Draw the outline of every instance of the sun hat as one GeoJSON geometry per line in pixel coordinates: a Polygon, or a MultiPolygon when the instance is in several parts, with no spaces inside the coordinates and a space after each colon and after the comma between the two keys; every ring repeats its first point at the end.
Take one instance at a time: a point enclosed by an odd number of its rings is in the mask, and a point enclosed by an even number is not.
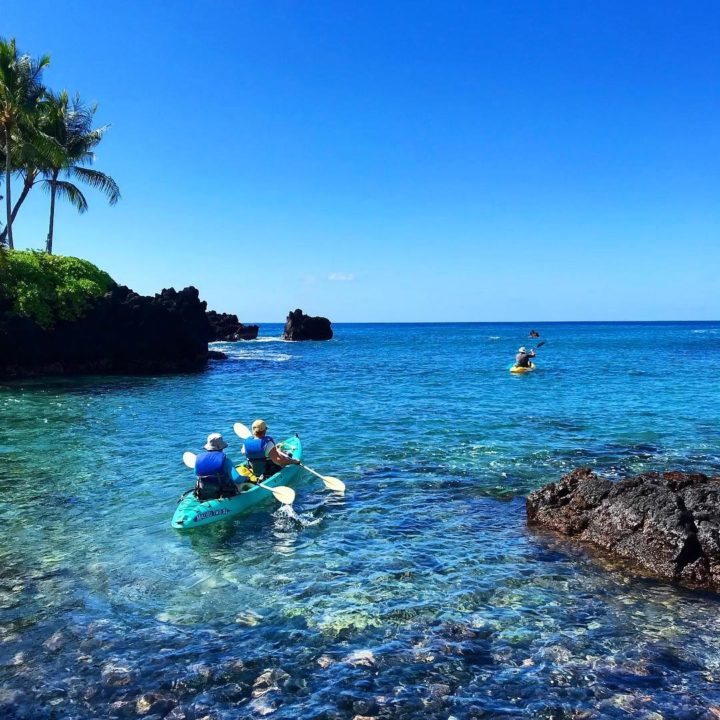
{"type": "Polygon", "coordinates": [[[523,346],[519,348],[518,352],[521,353],[525,353],[527,352],[525,347],[523,346]]]}
{"type": "Polygon", "coordinates": [[[262,419],[256,419],[252,424],[252,432],[262,432],[267,431],[267,426],[266,422],[262,419]]]}
{"type": "Polygon", "coordinates": [[[228,447],[228,444],[224,441],[223,436],[219,433],[211,433],[208,437],[204,449],[208,451],[220,451],[228,447]]]}

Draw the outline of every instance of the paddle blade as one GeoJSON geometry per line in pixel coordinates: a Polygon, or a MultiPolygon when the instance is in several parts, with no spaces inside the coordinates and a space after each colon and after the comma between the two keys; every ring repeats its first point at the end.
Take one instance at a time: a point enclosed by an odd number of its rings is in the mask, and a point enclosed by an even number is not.
{"type": "Polygon", "coordinates": [[[545,344],[546,344],[546,341],[543,340],[536,345],[536,349],[539,348],[545,344]]]}
{"type": "Polygon", "coordinates": [[[295,498],[295,492],[292,488],[285,486],[279,486],[274,488],[269,488],[272,492],[275,497],[280,503],[290,505],[294,502],[295,498]]]}
{"type": "Polygon", "coordinates": [[[188,451],[183,453],[182,459],[184,464],[190,469],[194,469],[196,460],[196,455],[193,453],[188,451]]]}
{"type": "Polygon", "coordinates": [[[252,436],[251,432],[244,424],[240,422],[236,422],[233,426],[233,430],[237,436],[244,440],[252,436]]]}
{"type": "Polygon", "coordinates": [[[340,492],[345,492],[345,485],[342,481],[335,477],[322,475],[313,469],[300,462],[300,466],[315,476],[322,480],[326,487],[326,488],[340,492]]]}
{"type": "Polygon", "coordinates": [[[326,488],[337,492],[344,493],[346,488],[345,484],[338,478],[331,476],[321,476],[326,488]]]}

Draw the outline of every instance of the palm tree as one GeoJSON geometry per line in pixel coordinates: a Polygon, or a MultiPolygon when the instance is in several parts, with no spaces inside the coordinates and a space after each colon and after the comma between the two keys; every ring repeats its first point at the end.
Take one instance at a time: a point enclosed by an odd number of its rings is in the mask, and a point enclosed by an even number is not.
{"type": "Polygon", "coordinates": [[[13,169],[13,157],[24,143],[31,139],[38,147],[45,146],[34,127],[38,102],[44,91],[41,80],[43,70],[49,65],[50,59],[47,54],[34,61],[29,55],[19,55],[14,37],[8,41],[0,38],[0,140],[2,141],[5,164],[5,187],[7,243],[9,248],[13,249],[11,187],[10,182],[13,169]]]}
{"type": "Polygon", "coordinates": [[[52,253],[56,196],[65,197],[82,214],[88,209],[88,203],[81,190],[70,180],[61,180],[60,175],[83,182],[106,195],[110,204],[114,205],[120,198],[120,190],[114,179],[106,174],[88,167],[94,160],[93,149],[100,143],[108,127],[92,128],[97,105],[86,106],[77,94],[71,100],[65,90],[58,94],[48,93],[44,101],[46,108],[42,124],[43,132],[53,139],[61,152],[44,155],[48,159],[41,168],[44,178],[43,182],[50,192],[50,216],[46,252],[52,253]]]}
{"type": "MultiPolygon", "coordinates": [[[[38,181],[41,166],[46,163],[47,152],[43,153],[40,149],[30,142],[26,142],[21,145],[17,153],[12,160],[12,169],[22,180],[22,190],[15,200],[11,214],[11,222],[13,225],[20,208],[32,188],[38,181]]],[[[8,233],[7,226],[0,231],[0,248],[5,244],[8,233]]],[[[38,130],[42,133],[42,114],[37,119],[38,130]]],[[[0,148],[0,165],[5,166],[5,156],[0,148]]]]}

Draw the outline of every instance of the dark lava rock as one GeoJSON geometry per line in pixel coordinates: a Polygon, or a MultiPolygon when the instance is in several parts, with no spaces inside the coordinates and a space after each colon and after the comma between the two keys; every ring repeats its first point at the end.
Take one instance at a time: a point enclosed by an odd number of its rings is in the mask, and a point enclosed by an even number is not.
{"type": "Polygon", "coordinates": [[[304,314],[301,309],[296,309],[288,314],[284,330],[283,338],[286,340],[296,341],[315,340],[327,340],[332,339],[333,333],[330,320],[326,318],[318,316],[312,317],[304,314]]]}
{"type": "Polygon", "coordinates": [[[207,319],[210,326],[210,342],[219,341],[253,340],[257,338],[259,326],[255,325],[243,325],[235,314],[219,313],[212,311],[207,311],[207,319]]]}
{"type": "Polygon", "coordinates": [[[45,329],[29,318],[16,315],[6,304],[0,303],[0,377],[15,377],[43,374],[144,374],[199,371],[205,368],[208,359],[207,344],[210,332],[206,314],[206,304],[200,300],[197,289],[189,287],[182,290],[166,289],[153,297],[141,296],[124,286],[117,286],[98,300],[84,316],[74,321],[59,321],[53,328],[45,329]]]}
{"type": "Polygon", "coordinates": [[[228,358],[227,354],[219,351],[212,350],[208,350],[208,360],[224,360],[228,358]]]}
{"type": "Polygon", "coordinates": [[[646,473],[614,483],[598,477],[588,468],[580,468],[531,494],[527,500],[527,524],[554,531],[588,543],[656,578],[671,581],[685,586],[720,592],[720,478],[680,472],[646,473]]]}

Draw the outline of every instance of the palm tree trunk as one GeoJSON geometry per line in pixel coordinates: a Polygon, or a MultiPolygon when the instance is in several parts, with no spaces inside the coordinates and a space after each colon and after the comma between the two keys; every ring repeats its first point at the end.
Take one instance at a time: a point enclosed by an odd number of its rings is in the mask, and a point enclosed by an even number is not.
{"type": "Polygon", "coordinates": [[[52,249],[54,226],[55,199],[56,197],[56,183],[58,175],[58,172],[53,172],[51,183],[50,204],[50,212],[49,229],[47,238],[46,251],[48,254],[52,254],[52,249]]]}
{"type": "MultiPolygon", "coordinates": [[[[11,217],[11,221],[14,222],[21,206],[29,193],[30,190],[34,184],[34,176],[29,175],[25,177],[22,191],[12,210],[11,217]]],[[[0,245],[4,244],[9,229],[6,226],[0,233],[0,245]]]]}
{"type": "Polygon", "coordinates": [[[5,128],[5,153],[6,157],[5,170],[5,181],[6,211],[7,225],[6,223],[8,248],[14,249],[12,229],[12,215],[11,192],[10,182],[11,178],[10,136],[10,128],[6,123],[5,128]]]}

